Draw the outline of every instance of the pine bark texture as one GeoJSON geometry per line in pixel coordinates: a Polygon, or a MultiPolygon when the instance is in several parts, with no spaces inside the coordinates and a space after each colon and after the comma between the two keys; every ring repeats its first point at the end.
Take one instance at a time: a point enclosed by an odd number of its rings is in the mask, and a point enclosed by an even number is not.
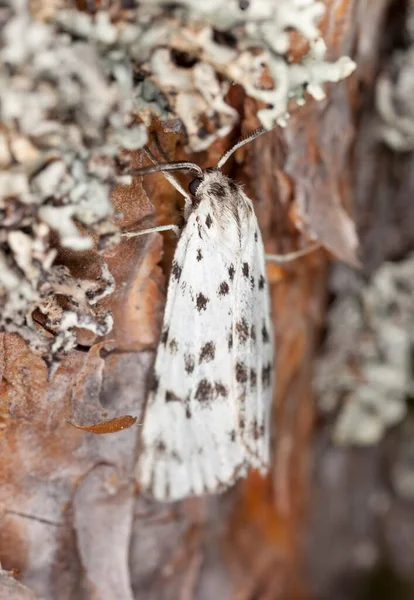
{"type": "MultiPolygon", "coordinates": [[[[227,171],[253,199],[267,251],[281,254],[294,250],[301,239],[295,224],[296,203],[305,203],[314,229],[326,247],[285,266],[269,268],[277,354],[277,381],[273,429],[274,457],[272,472],[264,481],[254,473],[221,496],[161,505],[140,497],[134,478],[139,427],[160,328],[166,287],[175,242],[173,233],[125,240],[102,256],[93,249],[82,252],[60,250],[58,258],[77,278],[96,279],[104,259],[115,279],[115,291],[102,302],[114,315],[114,330],[108,335],[112,350],[99,340],[86,353],[76,349],[64,358],[51,380],[45,362],[16,334],[0,334],[0,366],[2,377],[0,403],[0,566],[0,599],[85,600],[204,600],[219,599],[256,600],[285,599],[349,600],[376,597],[377,585],[390,586],[392,598],[413,597],[414,525],[412,499],[399,495],[392,487],[389,474],[398,467],[402,448],[408,447],[407,421],[387,432],[378,443],[365,448],[336,447],[331,440],[335,414],[320,415],[313,388],[316,361],[327,334],[329,306],[354,285],[354,266],[338,265],[338,260],[355,265],[350,219],[356,222],[361,249],[358,282],[369,279],[385,260],[403,260],[414,246],[413,161],[411,152],[396,153],[379,140],[374,96],[377,77],[400,41],[407,5],[401,0],[326,0],[326,11],[321,28],[331,59],[348,53],[359,66],[351,79],[329,86],[328,100],[296,108],[287,126],[264,135],[238,153],[227,171]],[[98,435],[73,428],[66,420],[84,424],[100,421],[104,413],[107,418],[129,414],[138,415],[137,425],[115,434],[98,435]]],[[[123,230],[178,221],[181,208],[179,196],[159,174],[116,189],[112,201],[123,214],[123,230]]],[[[232,104],[242,116],[240,130],[190,159],[210,167],[238,136],[257,127],[257,104],[238,88],[230,90],[232,104]]],[[[154,123],[163,149],[173,158],[183,158],[183,136],[154,123]]],[[[79,344],[89,345],[91,335],[80,332],[79,344]]]]}

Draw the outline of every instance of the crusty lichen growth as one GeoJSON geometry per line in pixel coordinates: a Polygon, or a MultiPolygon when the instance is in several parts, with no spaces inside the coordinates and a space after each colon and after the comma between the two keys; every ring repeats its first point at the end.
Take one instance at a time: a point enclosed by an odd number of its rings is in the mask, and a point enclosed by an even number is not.
{"type": "Polygon", "coordinates": [[[265,128],[285,124],[288,113],[288,104],[291,97],[303,103],[306,91],[318,100],[325,97],[323,82],[338,81],[348,76],[355,68],[353,61],[346,56],[333,63],[325,62],[326,48],[316,24],[325,11],[324,3],[311,0],[238,0],[201,2],[197,0],[185,0],[175,3],[158,0],[142,0],[137,9],[130,11],[127,19],[110,22],[108,13],[100,12],[95,17],[69,10],[58,12],[56,21],[67,31],[93,40],[100,45],[120,52],[134,61],[140,78],[135,87],[135,109],[145,120],[155,111],[161,115],[178,117],[184,125],[188,138],[188,147],[193,151],[205,150],[217,137],[226,135],[237,121],[238,115],[225,98],[231,84],[241,84],[247,94],[267,104],[257,113],[265,128]],[[303,35],[310,45],[309,53],[298,63],[290,62],[288,30],[294,30],[303,35]]]}
{"type": "Polygon", "coordinates": [[[117,161],[122,148],[135,149],[142,147],[147,138],[145,125],[133,125],[132,105],[133,93],[131,64],[100,50],[86,40],[76,39],[60,30],[58,26],[34,21],[23,2],[15,2],[0,14],[4,18],[0,59],[0,208],[1,212],[0,249],[0,330],[19,333],[36,349],[47,355],[70,350],[76,344],[75,327],[87,328],[99,335],[105,335],[112,328],[112,316],[92,300],[98,288],[103,296],[113,291],[113,280],[105,267],[100,281],[82,281],[71,277],[68,269],[53,264],[56,254],[51,245],[51,230],[57,232],[61,246],[84,251],[94,245],[90,232],[103,241],[108,234],[116,234],[117,228],[111,220],[113,209],[110,199],[110,191],[117,180],[117,161]],[[35,326],[33,314],[36,309],[42,326],[53,335],[40,334],[41,328],[35,326]],[[83,224],[83,234],[76,223],[83,224]]]}
{"type": "Polygon", "coordinates": [[[321,410],[331,412],[341,406],[334,429],[334,439],[337,443],[364,445],[377,443],[387,428],[399,422],[406,414],[407,400],[414,393],[414,375],[412,361],[414,342],[414,255],[401,262],[383,264],[374,275],[371,281],[365,285],[355,279],[355,289],[337,300],[330,311],[328,335],[323,354],[318,364],[316,382],[317,399],[321,410]]]}
{"type": "MultiPolygon", "coordinates": [[[[323,3],[310,0],[227,0],[167,2],[160,0],[142,0],[131,10],[99,10],[93,15],[67,8],[59,11],[64,2],[50,3],[49,11],[34,1],[29,5],[38,12],[33,16],[24,0],[10,0],[8,8],[2,9],[0,65],[0,209],[2,213],[0,260],[4,266],[0,275],[1,330],[16,331],[45,352],[69,351],[75,343],[75,328],[87,324],[101,336],[110,331],[110,319],[106,312],[79,300],[75,318],[70,309],[50,299],[62,297],[60,277],[66,278],[65,297],[74,300],[83,284],[53,264],[55,256],[49,232],[55,231],[61,246],[81,251],[92,247],[95,239],[116,241],[117,233],[110,196],[114,184],[121,179],[119,161],[123,149],[137,150],[147,142],[147,126],[155,113],[162,118],[178,118],[185,127],[189,150],[205,150],[217,137],[227,135],[239,116],[226,97],[230,84],[239,83],[249,95],[265,103],[258,115],[266,128],[286,122],[289,99],[304,102],[306,91],[317,99],[324,97],[323,82],[341,80],[353,70],[355,64],[346,56],[331,64],[325,61],[325,47],[316,25],[324,10],[323,3]],[[295,29],[309,42],[309,51],[298,64],[290,63],[288,30],[295,29]],[[34,309],[40,311],[43,323],[56,337],[38,340],[32,317],[34,309]],[[51,319],[51,305],[62,306],[51,319]]],[[[106,294],[113,286],[107,273],[106,294]]]]}
{"type": "Polygon", "coordinates": [[[97,305],[97,301],[111,293],[114,288],[114,281],[106,266],[102,268],[101,276],[95,281],[81,280],[71,277],[69,270],[63,265],[52,265],[56,252],[48,248],[48,227],[43,223],[34,226],[30,235],[18,230],[9,231],[5,238],[13,254],[0,253],[0,301],[2,305],[1,320],[6,331],[19,333],[30,343],[32,348],[40,352],[46,356],[50,353],[55,354],[72,349],[76,343],[75,326],[90,330],[98,335],[104,335],[112,329],[112,318],[108,311],[97,305]],[[37,335],[40,328],[36,326],[36,309],[42,314],[41,324],[44,330],[58,333],[54,336],[37,335]]]}

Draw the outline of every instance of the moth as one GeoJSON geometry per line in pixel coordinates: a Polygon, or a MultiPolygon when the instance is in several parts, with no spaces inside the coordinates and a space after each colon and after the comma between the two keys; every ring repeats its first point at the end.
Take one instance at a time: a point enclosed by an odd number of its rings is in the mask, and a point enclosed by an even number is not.
{"type": "MultiPolygon", "coordinates": [[[[241,187],[222,173],[221,168],[235,150],[263,132],[262,128],[242,140],[222,157],[215,168],[203,169],[191,162],[170,162],[138,170],[139,174],[161,171],[185,197],[185,225],[181,231],[173,259],[161,334],[155,360],[153,382],[147,399],[142,426],[136,476],[141,489],[161,501],[176,501],[190,496],[221,492],[246,475],[250,469],[258,469],[263,475],[268,471],[270,458],[270,415],[274,382],[274,345],[263,241],[252,202],[241,187]],[[188,193],[171,174],[172,170],[186,170],[194,174],[188,193]]],[[[170,227],[163,226],[129,234],[133,236],[170,227]]]]}

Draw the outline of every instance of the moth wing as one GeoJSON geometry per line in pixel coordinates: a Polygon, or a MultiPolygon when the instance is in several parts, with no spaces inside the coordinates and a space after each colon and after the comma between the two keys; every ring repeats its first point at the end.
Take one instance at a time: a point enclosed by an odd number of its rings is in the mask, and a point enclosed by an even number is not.
{"type": "Polygon", "coordinates": [[[141,451],[137,467],[137,478],[142,488],[161,500],[175,500],[188,496],[217,491],[226,488],[238,478],[246,474],[246,452],[240,437],[238,406],[234,392],[234,359],[232,351],[233,317],[236,290],[234,274],[236,268],[229,255],[220,248],[217,231],[208,220],[209,215],[200,208],[191,214],[176,249],[167,296],[163,327],[154,368],[154,386],[149,395],[141,433],[141,451]]]}
{"type": "Polygon", "coordinates": [[[255,215],[252,211],[247,218],[245,240],[237,273],[234,318],[234,359],[236,366],[235,380],[241,438],[246,450],[246,456],[249,466],[260,469],[263,473],[267,472],[270,458],[270,436],[273,377],[274,349],[269,294],[266,276],[265,255],[262,238],[255,215]]]}

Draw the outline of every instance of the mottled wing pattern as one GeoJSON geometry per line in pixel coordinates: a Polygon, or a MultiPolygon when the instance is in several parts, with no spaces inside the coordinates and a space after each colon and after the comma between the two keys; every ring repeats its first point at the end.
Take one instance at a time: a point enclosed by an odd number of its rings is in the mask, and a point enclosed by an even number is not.
{"type": "Polygon", "coordinates": [[[214,216],[201,204],[199,209],[191,214],[177,247],[172,268],[162,331],[154,369],[154,385],[148,399],[141,437],[141,453],[138,465],[138,479],[142,487],[158,499],[175,499],[217,490],[233,481],[239,471],[244,474],[244,449],[239,440],[237,405],[231,389],[232,357],[229,347],[231,343],[234,288],[228,257],[216,248],[214,216]]]}
{"type": "MultiPolygon", "coordinates": [[[[274,351],[269,296],[266,275],[264,246],[256,218],[252,210],[248,218],[246,234],[235,279],[235,305],[233,325],[236,399],[238,404],[241,438],[246,450],[246,459],[250,466],[259,469],[264,473],[268,470],[270,455],[270,411],[272,402],[274,351]]],[[[250,204],[250,200],[245,196],[245,201],[250,204]]]]}
{"type": "Polygon", "coordinates": [[[271,333],[262,241],[251,203],[234,183],[217,172],[209,175],[198,193],[197,203],[179,240],[173,262],[162,331],[154,368],[154,379],[143,421],[137,477],[142,489],[160,500],[175,500],[189,496],[222,490],[247,473],[249,466],[265,469],[268,462],[268,406],[270,402],[272,355],[271,333]]]}

